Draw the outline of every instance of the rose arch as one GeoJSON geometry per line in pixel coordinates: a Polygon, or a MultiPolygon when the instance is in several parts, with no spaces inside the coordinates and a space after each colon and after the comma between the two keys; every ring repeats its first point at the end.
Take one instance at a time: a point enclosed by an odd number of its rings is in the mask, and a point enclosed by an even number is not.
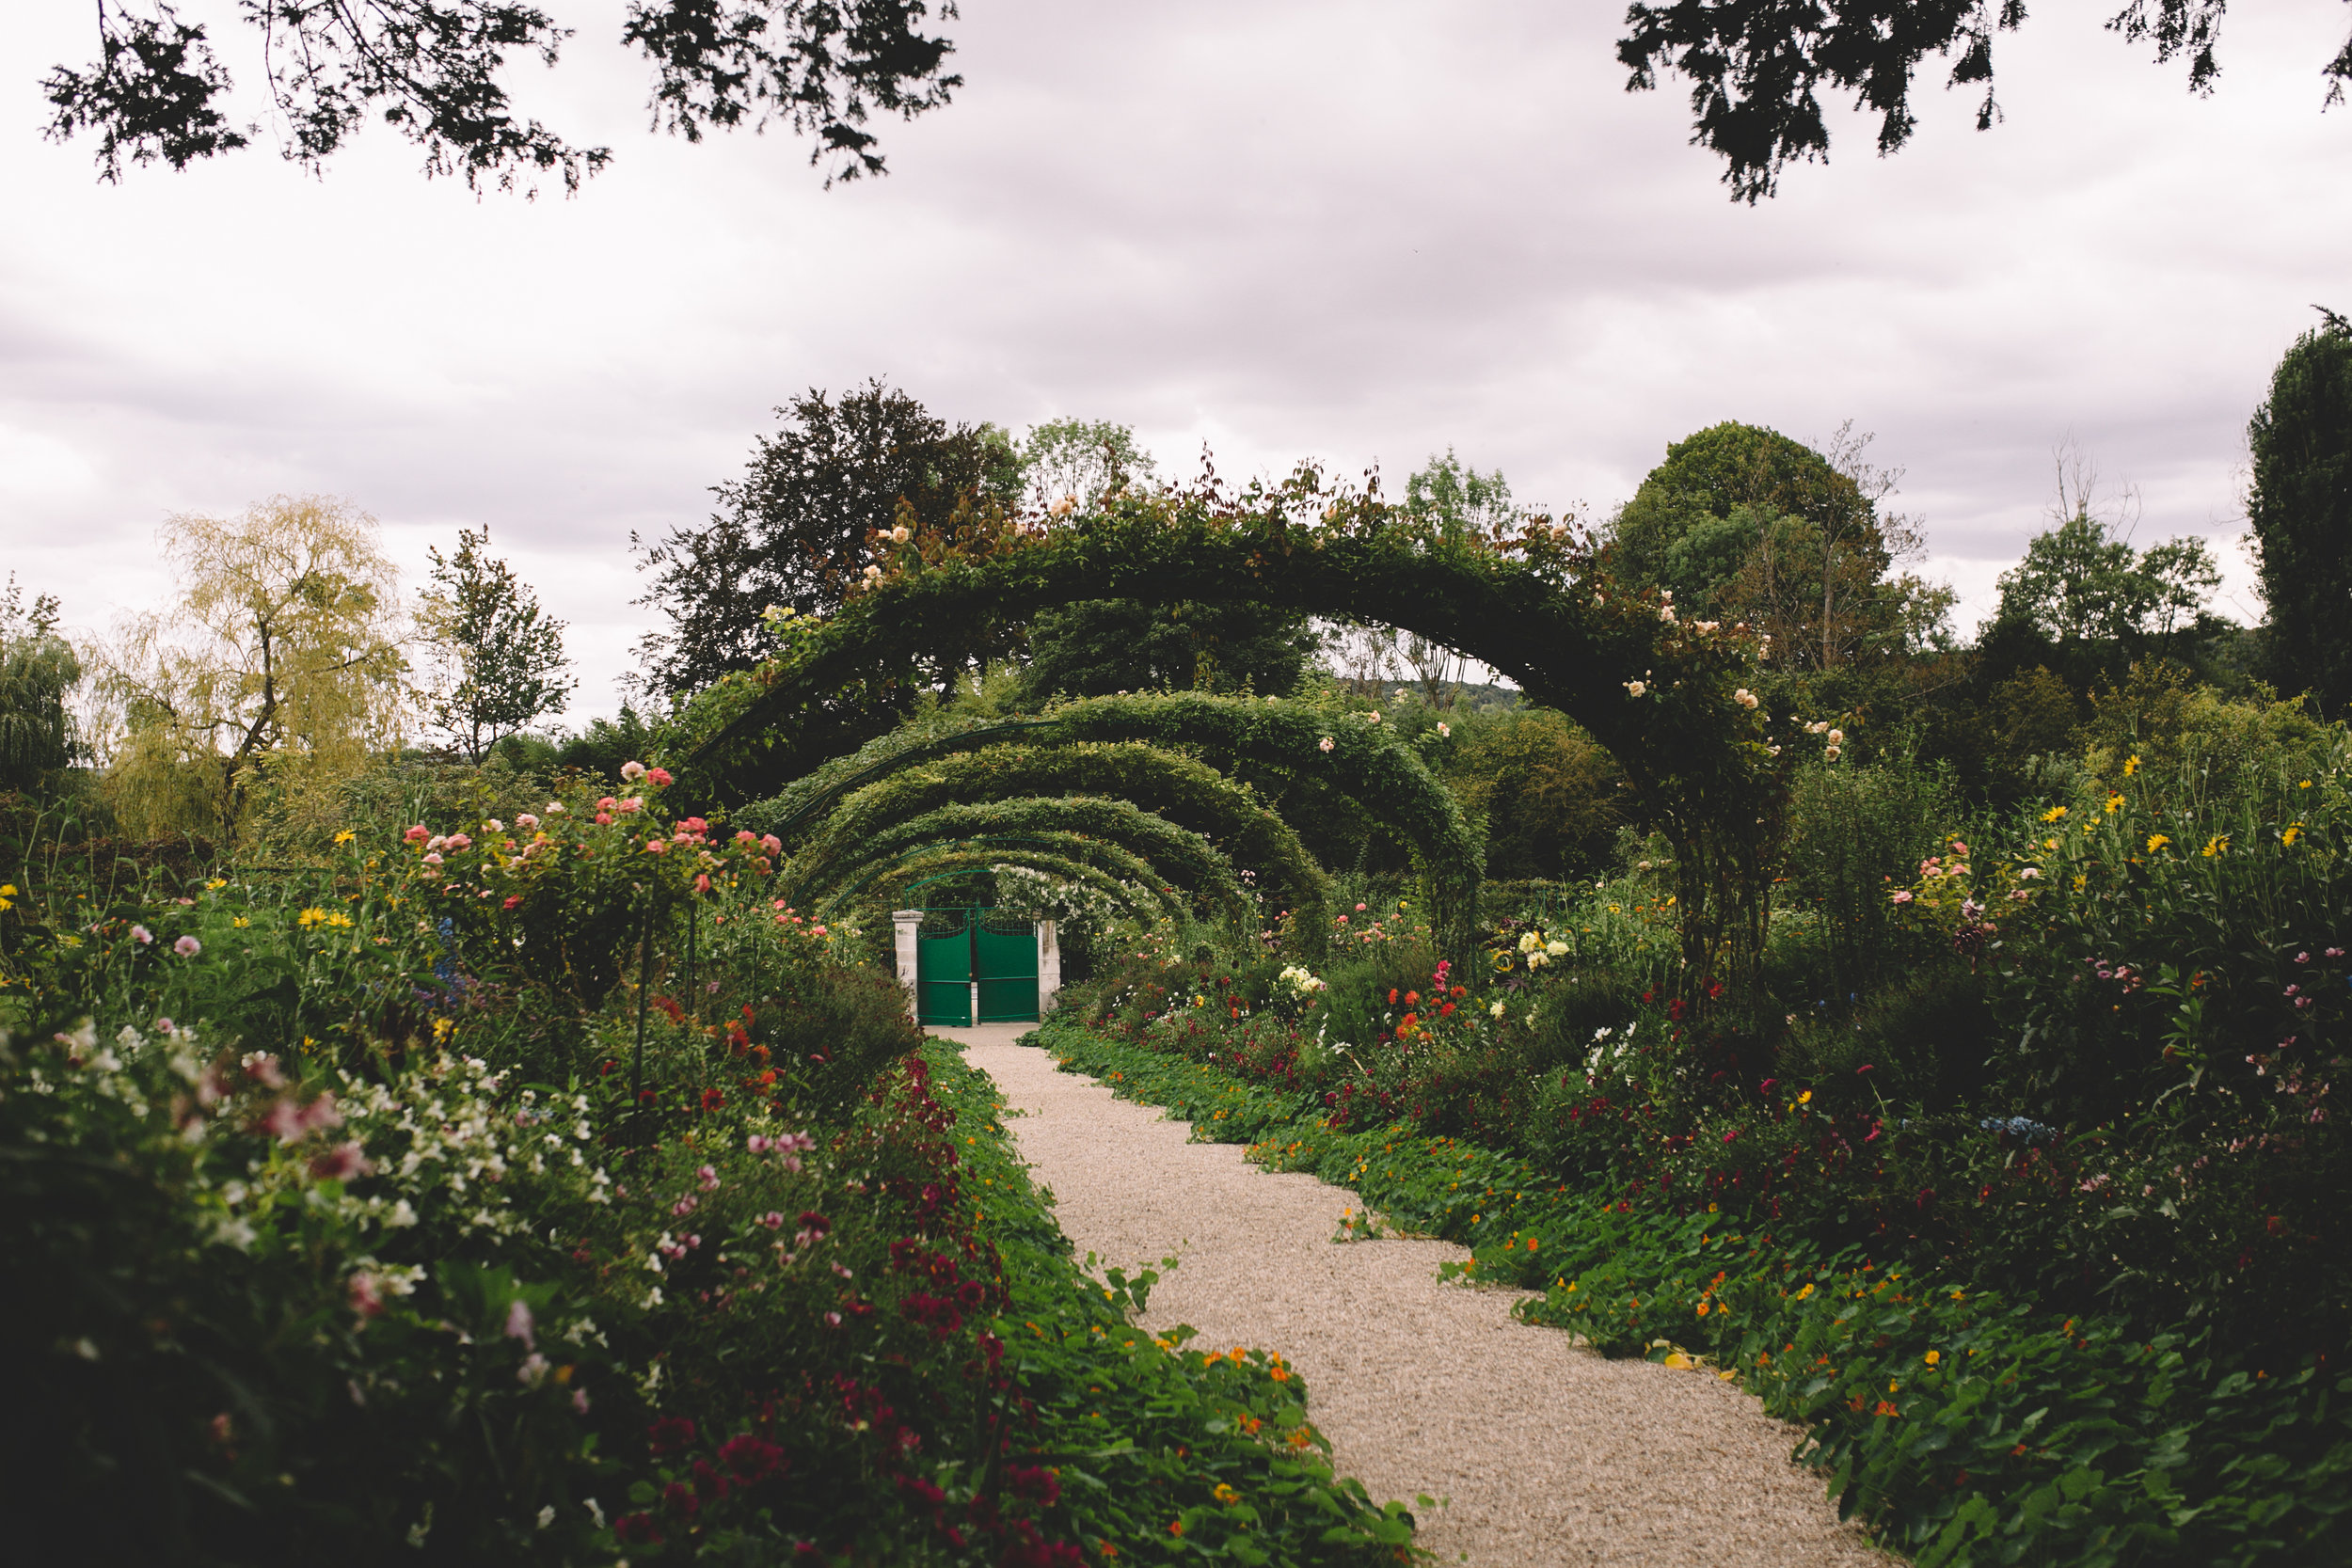
{"type": "Polygon", "coordinates": [[[916,653],[978,623],[1013,622],[1046,608],[1096,597],[1248,601],[1403,627],[1496,669],[1536,702],[1566,713],[1609,749],[1676,849],[1674,875],[1686,971],[1704,974],[1721,964],[1752,984],[1776,840],[1776,769],[1763,716],[1737,699],[1765,644],[1744,629],[1683,619],[1657,594],[1622,594],[1566,529],[1544,519],[1501,524],[1492,531],[1443,531],[1364,494],[1333,491],[1310,469],[1233,499],[1218,493],[1121,495],[1063,525],[1036,531],[999,525],[878,545],[879,577],[826,622],[795,624],[774,661],[755,676],[715,690],[690,714],[696,766],[724,768],[731,752],[839,685],[905,667],[916,653]]]}

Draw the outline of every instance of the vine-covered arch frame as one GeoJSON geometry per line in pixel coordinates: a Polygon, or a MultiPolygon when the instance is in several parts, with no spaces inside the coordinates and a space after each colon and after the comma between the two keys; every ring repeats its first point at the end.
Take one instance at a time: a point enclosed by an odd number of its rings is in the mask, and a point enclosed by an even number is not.
{"type": "Polygon", "coordinates": [[[1620,593],[1572,530],[1544,518],[1499,522],[1491,531],[1445,531],[1368,493],[1337,490],[1305,467],[1283,483],[1231,497],[1216,490],[1118,496],[1057,527],[1029,532],[1011,527],[944,536],[923,532],[883,550],[880,575],[827,622],[794,622],[775,662],[750,677],[715,689],[690,715],[697,766],[723,765],[734,748],[762,746],[765,728],[840,685],[899,667],[946,636],[1089,598],[1252,602],[1407,629],[1495,669],[1539,703],[1575,719],[1611,752],[1674,845],[1684,962],[1693,978],[1725,962],[1742,990],[1753,992],[1779,831],[1780,771],[1765,720],[1740,688],[1770,643],[1740,627],[1683,619],[1657,594],[1620,593]]]}
{"type": "Polygon", "coordinates": [[[1195,758],[1134,742],[1084,742],[1046,748],[999,744],[929,760],[872,783],[846,797],[793,856],[788,871],[798,902],[803,879],[828,877],[832,865],[891,827],[947,805],[1064,794],[1122,799],[1213,843],[1279,894],[1299,932],[1323,932],[1329,923],[1326,879],[1294,831],[1248,790],[1195,758]]]}
{"type": "Polygon", "coordinates": [[[846,794],[916,764],[1010,739],[1034,747],[1070,741],[1141,741],[1164,748],[1196,747],[1218,759],[1244,759],[1318,784],[1401,833],[1430,890],[1437,929],[1447,951],[1466,951],[1474,935],[1484,847],[1454,797],[1392,727],[1357,712],[1304,702],[1180,692],[1082,699],[1057,704],[1037,718],[1011,721],[947,719],[909,724],[813,771],[773,798],[743,808],[737,816],[750,826],[791,839],[846,794]]]}

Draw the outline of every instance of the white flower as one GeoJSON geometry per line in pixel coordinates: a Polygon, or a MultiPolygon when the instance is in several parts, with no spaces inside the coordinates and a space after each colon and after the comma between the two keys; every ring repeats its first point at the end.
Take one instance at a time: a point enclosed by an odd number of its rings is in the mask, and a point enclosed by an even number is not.
{"type": "Polygon", "coordinates": [[[1499,1022],[1504,1018],[1506,1007],[1505,1002],[1498,1000],[1492,1004],[1489,1009],[1490,1017],[1499,1022]]]}
{"type": "Polygon", "coordinates": [[[406,1197],[398,1200],[384,1221],[388,1227],[406,1227],[415,1226],[419,1221],[419,1216],[406,1197]]]}
{"type": "Polygon", "coordinates": [[[1332,752],[1335,744],[1333,738],[1329,736],[1324,736],[1319,743],[1319,749],[1326,753],[1332,752]]]}
{"type": "Polygon", "coordinates": [[[1826,737],[1829,744],[1834,747],[1842,745],[1845,736],[1842,729],[1828,729],[1826,737]]]}
{"type": "Polygon", "coordinates": [[[1745,708],[1753,711],[1758,705],[1759,699],[1749,689],[1742,688],[1734,690],[1734,701],[1745,708]]]}
{"type": "Polygon", "coordinates": [[[1381,722],[1382,716],[1378,710],[1375,709],[1368,714],[1368,721],[1375,724],[1381,722]]]}
{"type": "Polygon", "coordinates": [[[864,570],[864,576],[867,581],[877,580],[882,575],[882,569],[877,565],[869,563],[864,570]]]}
{"type": "Polygon", "coordinates": [[[1626,689],[1630,696],[1638,699],[1644,696],[1646,690],[1645,683],[1640,680],[1634,680],[1624,683],[1626,689]]]}
{"type": "Polygon", "coordinates": [[[1534,953],[1543,945],[1543,939],[1540,933],[1529,932],[1522,936],[1518,945],[1519,952],[1523,954],[1534,953]]]}
{"type": "Polygon", "coordinates": [[[1566,956],[1569,950],[1566,943],[1556,941],[1546,943],[1545,952],[1549,958],[1559,958],[1566,956]]]}
{"type": "Polygon", "coordinates": [[[1439,721],[1436,727],[1441,738],[1450,738],[1451,733],[1450,727],[1445,721],[1439,721]]]}
{"type": "Polygon", "coordinates": [[[902,544],[908,541],[911,532],[905,525],[897,525],[890,531],[890,537],[893,542],[902,544]]]}
{"type": "Polygon", "coordinates": [[[621,777],[625,782],[633,784],[646,775],[646,766],[640,761],[631,760],[624,763],[620,770],[621,777]]]}
{"type": "Polygon", "coordinates": [[[1827,760],[1837,760],[1841,754],[1841,747],[1835,744],[1826,747],[1824,754],[1827,760]]]}

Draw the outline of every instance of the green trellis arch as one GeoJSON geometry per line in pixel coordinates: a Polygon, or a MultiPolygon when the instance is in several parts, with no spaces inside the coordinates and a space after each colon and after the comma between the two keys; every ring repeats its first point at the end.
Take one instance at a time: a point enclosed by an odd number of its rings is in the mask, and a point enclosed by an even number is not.
{"type": "Polygon", "coordinates": [[[1256,908],[1226,856],[1200,835],[1120,799],[1070,796],[1021,798],[943,806],[885,828],[832,863],[822,875],[787,882],[799,890],[795,901],[815,904],[867,869],[946,843],[1005,835],[1071,833],[1115,846],[1149,863],[1161,879],[1153,886],[1176,886],[1218,909],[1240,930],[1256,918],[1256,908]]]}
{"type": "Polygon", "coordinates": [[[904,858],[872,869],[865,879],[832,893],[813,908],[820,916],[879,883],[903,882],[921,876],[1002,864],[1019,865],[1103,892],[1143,921],[1182,915],[1184,902],[1163,884],[1152,865],[1113,846],[1071,835],[1037,834],[928,845],[909,851],[904,858]],[[1120,875],[1099,863],[1113,855],[1123,859],[1134,867],[1132,874],[1120,875]],[[1068,836],[1069,844],[1055,847],[1057,836],[1068,836]]]}
{"type": "Polygon", "coordinates": [[[1044,609],[1096,597],[1252,602],[1404,627],[1496,669],[1537,702],[1572,717],[1610,750],[1676,848],[1675,874],[1685,968],[1695,975],[1723,962],[1752,994],[1781,832],[1779,772],[1763,715],[1735,701],[1735,685],[1754,677],[1758,642],[1742,629],[1681,620],[1653,594],[1621,594],[1568,531],[1543,518],[1482,531],[1445,531],[1367,495],[1339,493],[1305,467],[1286,482],[1235,498],[1213,491],[1121,495],[1034,538],[1004,532],[950,541],[926,532],[891,554],[884,574],[827,621],[796,630],[777,659],[755,676],[715,691],[689,716],[694,765],[723,768],[738,747],[758,747],[768,727],[840,685],[902,668],[919,650],[968,637],[974,625],[1018,621],[1044,609]]]}
{"type": "Polygon", "coordinates": [[[907,725],[817,769],[768,800],[749,804],[736,815],[750,827],[792,838],[843,795],[917,763],[1016,738],[1024,745],[1041,746],[1058,741],[1141,741],[1164,748],[1196,746],[1216,760],[1244,759],[1321,786],[1401,832],[1429,887],[1437,927],[1448,951],[1465,950],[1474,936],[1484,848],[1455,799],[1390,725],[1368,722],[1364,716],[1310,703],[1182,692],[1085,699],[1057,704],[1038,718],[1019,721],[938,720],[907,725]]]}
{"type": "Polygon", "coordinates": [[[1308,932],[1325,933],[1329,922],[1326,878],[1294,831],[1247,789],[1199,760],[1134,742],[1084,742],[1046,748],[999,744],[919,763],[858,789],[841,800],[818,831],[794,854],[786,871],[796,902],[808,900],[801,889],[807,879],[828,876],[834,862],[873,841],[881,831],[945,805],[1063,793],[1121,799],[1218,844],[1227,855],[1264,879],[1266,895],[1293,913],[1303,940],[1308,932]]]}

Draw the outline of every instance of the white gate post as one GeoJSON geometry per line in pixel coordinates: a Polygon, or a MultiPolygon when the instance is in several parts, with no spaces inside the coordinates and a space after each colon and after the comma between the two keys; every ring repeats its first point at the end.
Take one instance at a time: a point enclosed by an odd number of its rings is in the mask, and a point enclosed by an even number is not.
{"type": "Polygon", "coordinates": [[[1039,1004],[1041,1016],[1054,1008],[1061,979],[1061,958],[1057,940],[1057,923],[1052,919],[1039,921],[1037,931],[1039,948],[1038,968],[1039,1004]]]}
{"type": "Polygon", "coordinates": [[[895,927],[895,949],[898,975],[907,994],[910,1017],[919,1017],[917,999],[918,966],[918,929],[925,911],[919,910],[893,911],[892,918],[895,927]]]}

